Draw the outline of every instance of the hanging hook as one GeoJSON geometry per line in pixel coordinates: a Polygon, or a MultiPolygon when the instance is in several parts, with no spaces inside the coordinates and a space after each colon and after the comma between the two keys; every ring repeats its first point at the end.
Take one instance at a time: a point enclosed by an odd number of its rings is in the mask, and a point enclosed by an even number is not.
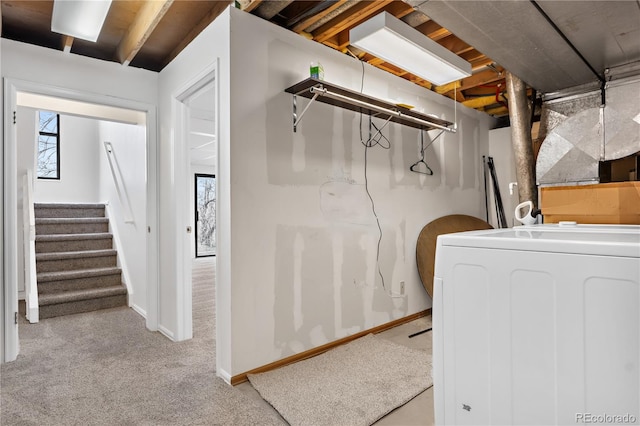
{"type": "MultiPolygon", "coordinates": [[[[431,145],[433,141],[426,147],[424,145],[424,130],[420,128],[421,150],[421,158],[417,161],[410,167],[410,171],[431,176],[433,173],[432,169],[428,165],[424,160],[425,152],[426,148],[431,145]],[[426,167],[426,171],[417,168],[422,164],[426,167]]],[[[442,133],[442,131],[434,140],[438,138],[442,133]]]]}

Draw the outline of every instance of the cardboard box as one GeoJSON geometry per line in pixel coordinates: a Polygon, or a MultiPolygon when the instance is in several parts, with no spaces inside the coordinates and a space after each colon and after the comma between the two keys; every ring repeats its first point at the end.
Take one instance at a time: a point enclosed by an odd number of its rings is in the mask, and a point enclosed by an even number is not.
{"type": "Polygon", "coordinates": [[[640,182],[617,182],[613,183],[579,186],[542,187],[540,204],[545,223],[556,223],[560,221],[574,221],[585,224],[640,224],[640,182]]]}

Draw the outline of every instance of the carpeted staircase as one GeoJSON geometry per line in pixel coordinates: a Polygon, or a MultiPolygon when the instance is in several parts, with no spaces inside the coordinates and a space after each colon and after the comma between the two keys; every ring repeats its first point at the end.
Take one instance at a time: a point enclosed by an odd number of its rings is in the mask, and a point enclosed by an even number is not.
{"type": "Polygon", "coordinates": [[[36,204],[34,206],[36,222],[36,239],[35,244],[39,310],[39,318],[41,319],[127,305],[127,291],[121,280],[121,269],[117,267],[117,252],[113,249],[112,236],[108,231],[109,222],[105,215],[105,206],[101,204],[36,204]]]}

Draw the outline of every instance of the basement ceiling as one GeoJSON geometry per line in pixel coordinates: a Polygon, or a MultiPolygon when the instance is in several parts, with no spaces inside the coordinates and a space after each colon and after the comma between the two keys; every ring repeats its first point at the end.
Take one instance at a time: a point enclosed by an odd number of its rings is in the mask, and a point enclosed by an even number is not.
{"type": "MultiPolygon", "coordinates": [[[[539,1],[505,0],[497,1],[349,0],[297,1],[285,0],[239,0],[234,3],[247,12],[346,54],[352,53],[360,59],[416,84],[497,117],[508,115],[508,94],[504,93],[505,69],[522,78],[533,89],[545,93],[596,82],[605,77],[605,69],[640,62],[640,0],[618,1],[539,1]],[[390,13],[472,64],[473,76],[442,86],[436,86],[401,69],[350,46],[349,29],[383,11],[390,13]]],[[[97,43],[92,43],[52,33],[50,27],[53,1],[1,0],[2,37],[159,72],[232,2],[225,0],[114,0],[97,43]]]]}

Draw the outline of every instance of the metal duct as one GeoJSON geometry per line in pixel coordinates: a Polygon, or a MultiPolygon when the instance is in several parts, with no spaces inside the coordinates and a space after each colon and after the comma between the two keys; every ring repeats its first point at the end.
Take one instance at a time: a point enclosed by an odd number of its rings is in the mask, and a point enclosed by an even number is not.
{"type": "Polygon", "coordinates": [[[541,127],[547,135],[540,149],[536,163],[537,183],[541,186],[587,184],[599,182],[599,162],[618,159],[640,152],[640,77],[636,77],[612,82],[605,87],[606,103],[602,108],[599,91],[557,98],[544,103],[541,127]]]}
{"type": "Polygon", "coordinates": [[[516,76],[507,71],[506,76],[507,92],[509,96],[509,116],[511,125],[512,141],[516,165],[516,171],[518,187],[519,202],[532,201],[535,207],[537,204],[537,191],[534,174],[534,169],[535,165],[531,133],[530,112],[530,108],[526,84],[516,76]]]}

